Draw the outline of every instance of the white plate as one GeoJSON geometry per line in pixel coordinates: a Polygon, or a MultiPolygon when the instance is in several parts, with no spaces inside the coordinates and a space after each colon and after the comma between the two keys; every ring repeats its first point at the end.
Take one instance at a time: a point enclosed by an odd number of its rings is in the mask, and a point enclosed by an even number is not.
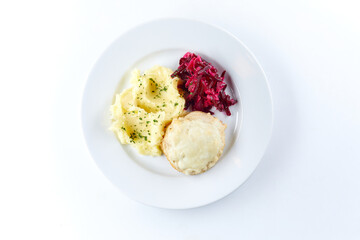
{"type": "Polygon", "coordinates": [[[198,21],[179,19],[164,19],[147,23],[132,29],[115,40],[100,57],[94,66],[84,89],[82,107],[82,123],[84,136],[89,150],[93,158],[106,177],[121,190],[132,198],[145,204],[162,208],[181,209],[191,208],[205,205],[222,198],[232,192],[244,182],[256,168],[265,150],[270,138],[272,126],[272,102],[268,85],[265,75],[252,53],[234,36],[223,30],[198,21]],[[109,108],[112,103],[114,94],[129,86],[129,71],[136,67],[143,70],[157,64],[176,69],[179,59],[188,51],[198,53],[217,67],[226,69],[227,73],[231,78],[231,82],[228,87],[239,103],[231,108],[232,116],[228,117],[223,113],[216,113],[217,117],[228,125],[226,132],[226,147],[220,160],[212,169],[203,174],[192,176],[187,176],[177,172],[170,165],[164,156],[160,157],[141,156],[129,146],[120,144],[113,133],[108,129],[110,125],[109,108]]]}

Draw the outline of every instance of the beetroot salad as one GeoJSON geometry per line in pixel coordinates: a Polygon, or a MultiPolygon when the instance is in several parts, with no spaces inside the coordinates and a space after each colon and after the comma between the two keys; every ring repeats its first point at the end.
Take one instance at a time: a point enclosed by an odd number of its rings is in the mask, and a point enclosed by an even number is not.
{"type": "Polygon", "coordinates": [[[238,102],[225,93],[227,85],[224,81],[226,71],[223,71],[219,76],[217,69],[210,63],[200,57],[201,56],[188,52],[180,59],[178,69],[170,77],[178,77],[181,79],[179,82],[178,88],[182,90],[185,100],[185,109],[190,109],[194,111],[200,111],[213,114],[211,110],[214,107],[221,112],[225,112],[229,117],[231,114],[229,107],[237,103],[238,102]]]}

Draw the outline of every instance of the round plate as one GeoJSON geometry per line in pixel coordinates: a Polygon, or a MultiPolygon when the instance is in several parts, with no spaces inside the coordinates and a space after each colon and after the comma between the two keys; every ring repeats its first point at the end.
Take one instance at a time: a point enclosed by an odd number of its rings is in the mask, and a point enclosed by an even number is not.
{"type": "Polygon", "coordinates": [[[100,57],[94,66],[90,74],[83,93],[82,112],[82,123],[84,136],[89,150],[93,158],[106,177],[121,190],[132,198],[145,204],[162,208],[183,209],[202,206],[215,201],[229,194],[242,184],[256,168],[270,139],[272,126],[272,102],[268,85],[264,72],[253,55],[237,38],[225,31],[213,26],[198,21],[179,19],[164,19],[147,23],[132,29],[115,40],[100,57]],[[109,109],[113,101],[114,94],[120,92],[129,86],[129,72],[134,68],[138,68],[143,71],[154,65],[162,65],[173,69],[177,68],[179,59],[188,51],[196,53],[215,65],[220,70],[226,69],[227,73],[228,91],[240,102],[230,108],[232,116],[228,117],[223,113],[217,112],[215,116],[227,124],[226,135],[226,146],[219,162],[210,170],[202,174],[194,176],[187,176],[178,172],[172,168],[164,156],[159,157],[141,156],[130,145],[121,145],[115,135],[109,129],[111,123],[109,109]]]}

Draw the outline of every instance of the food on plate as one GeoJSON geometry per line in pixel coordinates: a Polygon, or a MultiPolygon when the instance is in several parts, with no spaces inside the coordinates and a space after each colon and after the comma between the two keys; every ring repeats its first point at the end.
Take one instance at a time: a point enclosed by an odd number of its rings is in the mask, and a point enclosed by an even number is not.
{"type": "Polygon", "coordinates": [[[185,109],[191,108],[190,110],[208,112],[212,114],[214,113],[210,110],[214,107],[218,110],[226,113],[229,117],[231,114],[229,107],[237,103],[237,101],[233,99],[228,95],[225,92],[227,85],[224,81],[225,71],[219,76],[218,71],[213,65],[194,53],[187,52],[180,60],[178,69],[170,76],[175,77],[179,77],[181,80],[178,87],[184,90],[184,96],[186,100],[185,109]]]}
{"type": "Polygon", "coordinates": [[[154,66],[142,74],[136,69],[132,72],[131,81],[131,87],[125,90],[120,94],[116,94],[114,104],[110,107],[112,124],[110,129],[115,133],[122,144],[130,144],[136,148],[140,154],[147,155],[158,156],[162,154],[160,145],[163,138],[165,126],[170,123],[172,119],[178,117],[183,113],[185,102],[184,98],[180,95],[177,88],[178,82],[178,78],[173,78],[170,76],[173,71],[168,68],[160,66],[154,66]]]}
{"type": "Polygon", "coordinates": [[[171,165],[177,170],[187,175],[193,175],[205,172],[216,164],[222,154],[225,144],[225,133],[226,125],[216,118],[207,113],[198,111],[194,111],[185,116],[173,120],[171,124],[168,126],[161,146],[163,151],[171,165]]]}
{"type": "Polygon", "coordinates": [[[225,133],[226,125],[212,115],[212,107],[231,116],[230,107],[238,102],[225,93],[227,86],[224,80],[225,76],[225,70],[219,75],[217,70],[213,65],[194,53],[187,52],[180,60],[178,69],[174,71],[168,68],[160,66],[155,66],[142,73],[137,69],[132,71],[130,82],[131,86],[115,96],[115,100],[110,109],[112,123],[110,128],[116,135],[122,144],[129,144],[136,148],[141,155],[159,156],[164,152],[170,164],[177,170],[187,175],[194,175],[202,173],[210,169],[217,163],[223,152],[225,145],[225,133]],[[189,113],[184,110],[193,111],[189,113]]]}

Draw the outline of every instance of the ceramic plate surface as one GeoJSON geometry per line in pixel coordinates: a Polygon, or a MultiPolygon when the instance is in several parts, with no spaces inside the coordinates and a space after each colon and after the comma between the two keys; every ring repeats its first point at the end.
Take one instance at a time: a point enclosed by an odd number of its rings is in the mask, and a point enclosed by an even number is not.
{"type": "Polygon", "coordinates": [[[81,114],[84,137],[91,155],[106,177],[122,191],[130,197],[145,204],[162,208],[179,209],[191,208],[205,205],[222,198],[238,188],[250,175],[255,169],[262,157],[270,139],[272,126],[272,102],[269,88],[264,72],[253,55],[237,38],[225,31],[213,26],[198,21],[179,19],[164,19],[147,23],[132,29],[115,40],[100,57],[94,66],[88,78],[83,94],[81,114]],[[109,130],[111,124],[109,110],[114,98],[114,94],[120,92],[129,86],[130,71],[136,67],[143,71],[155,65],[162,65],[173,69],[177,68],[179,59],[188,51],[200,54],[203,58],[212,63],[220,70],[226,69],[227,75],[228,91],[238,100],[238,104],[230,108],[233,115],[229,117],[222,113],[216,112],[215,116],[227,124],[226,135],[226,144],[223,155],[217,164],[210,170],[202,174],[194,176],[186,176],[173,169],[164,156],[159,157],[141,156],[130,146],[120,144],[113,132],[109,130]]]}

